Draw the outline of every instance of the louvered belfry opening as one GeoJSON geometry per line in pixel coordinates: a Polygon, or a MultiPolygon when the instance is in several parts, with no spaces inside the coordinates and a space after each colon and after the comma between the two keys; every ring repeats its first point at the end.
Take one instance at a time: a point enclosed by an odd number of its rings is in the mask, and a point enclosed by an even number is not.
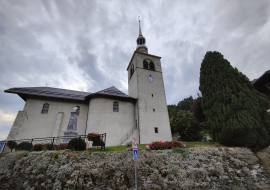
{"type": "Polygon", "coordinates": [[[113,112],[119,112],[119,106],[118,102],[114,102],[113,105],[113,112]]]}
{"type": "Polygon", "coordinates": [[[148,62],[146,61],[143,62],[143,67],[144,69],[148,69],[148,62]]]}
{"type": "Polygon", "coordinates": [[[154,63],[152,62],[150,62],[149,65],[150,70],[156,71],[155,70],[154,63]]]}
{"type": "Polygon", "coordinates": [[[43,114],[47,114],[49,109],[49,106],[51,106],[47,103],[46,102],[43,106],[41,114],[42,113],[43,114]]]}
{"type": "Polygon", "coordinates": [[[134,72],[134,65],[132,65],[130,71],[130,78],[131,78],[134,72]]]}

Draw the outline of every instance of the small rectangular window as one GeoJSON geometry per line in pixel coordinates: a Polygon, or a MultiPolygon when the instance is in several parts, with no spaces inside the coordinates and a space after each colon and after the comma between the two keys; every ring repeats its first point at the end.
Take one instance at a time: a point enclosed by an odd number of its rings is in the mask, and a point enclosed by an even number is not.
{"type": "Polygon", "coordinates": [[[153,93],[152,96],[153,98],[153,93]]]}
{"type": "Polygon", "coordinates": [[[158,128],[157,127],[153,128],[155,129],[155,133],[158,133],[158,128]]]}
{"type": "Polygon", "coordinates": [[[113,112],[119,112],[119,106],[118,102],[114,102],[113,105],[113,112]]]}
{"type": "Polygon", "coordinates": [[[153,109],[153,112],[155,112],[155,109],[153,109]]]}

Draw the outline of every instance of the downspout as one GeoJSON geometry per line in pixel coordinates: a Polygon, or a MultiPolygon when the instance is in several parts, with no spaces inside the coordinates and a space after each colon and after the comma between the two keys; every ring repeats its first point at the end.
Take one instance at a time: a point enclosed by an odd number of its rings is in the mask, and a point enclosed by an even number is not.
{"type": "Polygon", "coordinates": [[[88,121],[89,112],[90,102],[91,98],[89,101],[87,115],[86,125],[85,132],[85,136],[86,134],[86,133],[88,121]]]}
{"type": "Polygon", "coordinates": [[[137,110],[138,118],[138,123],[137,121],[138,125],[139,139],[139,145],[140,143],[140,129],[139,125],[140,127],[139,122],[139,111],[138,108],[139,110],[138,105],[139,102],[137,98],[137,104],[136,102],[137,106],[137,110]]]}

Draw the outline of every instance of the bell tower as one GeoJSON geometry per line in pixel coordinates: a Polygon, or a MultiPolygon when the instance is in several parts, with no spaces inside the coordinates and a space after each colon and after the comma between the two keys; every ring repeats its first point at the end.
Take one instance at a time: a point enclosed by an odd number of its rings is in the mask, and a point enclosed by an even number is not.
{"type": "Polygon", "coordinates": [[[138,124],[139,134],[139,143],[142,144],[151,143],[151,141],[163,141],[172,140],[172,138],[167,107],[163,78],[160,57],[155,55],[148,54],[148,49],[145,44],[146,40],[141,31],[140,20],[139,23],[139,35],[136,41],[137,43],[137,47],[133,54],[133,55],[127,68],[128,74],[128,86],[129,96],[137,98],[136,113],[137,120],[138,124]]]}

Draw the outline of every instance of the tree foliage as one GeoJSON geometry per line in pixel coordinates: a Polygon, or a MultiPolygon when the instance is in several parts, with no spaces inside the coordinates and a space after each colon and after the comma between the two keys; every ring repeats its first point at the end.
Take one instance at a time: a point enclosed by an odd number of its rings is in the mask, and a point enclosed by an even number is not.
{"type": "Polygon", "coordinates": [[[270,118],[266,111],[269,104],[267,97],[254,89],[248,78],[243,74],[236,69],[238,68],[233,68],[227,60],[223,58],[222,54],[218,52],[207,52],[202,62],[200,72],[200,86],[199,88],[202,93],[201,107],[207,119],[207,125],[211,127],[211,130],[214,135],[214,138],[224,145],[233,146],[242,146],[257,149],[263,148],[270,144],[270,118]]]}
{"type": "Polygon", "coordinates": [[[177,116],[172,123],[171,126],[174,130],[178,132],[181,138],[181,140],[186,141],[199,141],[203,138],[202,137],[199,132],[201,131],[200,125],[195,118],[193,113],[189,111],[179,110],[177,114],[177,116]]]}

